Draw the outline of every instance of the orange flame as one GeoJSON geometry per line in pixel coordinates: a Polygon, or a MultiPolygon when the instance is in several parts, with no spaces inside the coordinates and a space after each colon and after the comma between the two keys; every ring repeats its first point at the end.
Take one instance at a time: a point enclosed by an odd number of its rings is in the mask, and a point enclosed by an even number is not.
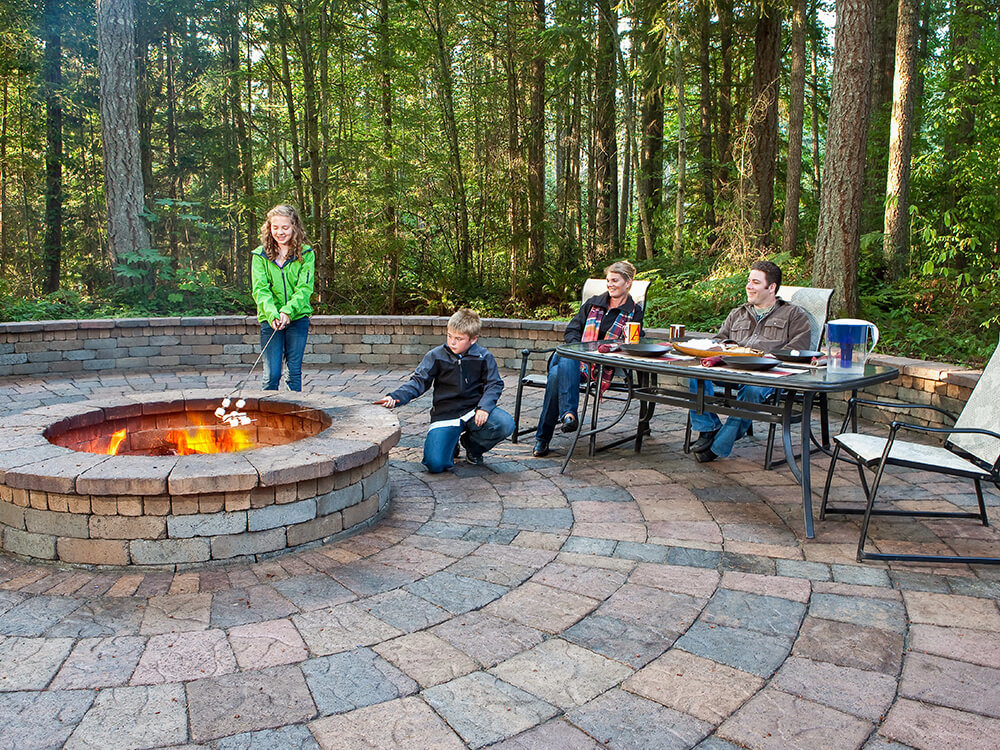
{"type": "Polygon", "coordinates": [[[123,428],[113,433],[107,451],[107,455],[117,455],[121,444],[124,440],[126,436],[126,429],[123,428]]]}
{"type": "Polygon", "coordinates": [[[168,434],[168,440],[176,445],[178,455],[204,454],[240,451],[254,446],[253,441],[246,430],[235,428],[230,428],[218,431],[204,427],[197,427],[179,430],[171,430],[168,434]]]}
{"type": "MultiPolygon", "coordinates": [[[[255,447],[255,442],[250,431],[244,429],[219,426],[207,426],[203,423],[183,428],[171,430],[166,433],[165,448],[170,452],[176,455],[206,454],[235,452],[255,447]]],[[[121,445],[127,436],[126,427],[113,433],[108,448],[104,452],[108,455],[118,455],[121,445]]],[[[193,421],[200,421],[195,415],[191,415],[193,421]]]]}

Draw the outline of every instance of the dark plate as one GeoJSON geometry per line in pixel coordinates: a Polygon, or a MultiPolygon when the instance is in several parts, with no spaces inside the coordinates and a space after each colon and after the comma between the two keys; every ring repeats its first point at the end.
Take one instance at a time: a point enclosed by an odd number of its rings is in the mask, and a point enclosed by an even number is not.
{"type": "Polygon", "coordinates": [[[771,369],[779,364],[779,360],[767,357],[722,356],[721,359],[726,366],[740,369],[761,371],[771,369]]]}
{"type": "Polygon", "coordinates": [[[651,357],[656,357],[661,356],[669,351],[671,347],[665,344],[647,343],[637,343],[633,344],[620,344],[620,351],[624,353],[636,356],[651,357]]]}
{"type": "Polygon", "coordinates": [[[778,359],[785,362],[800,363],[809,364],[813,358],[819,358],[825,356],[824,352],[811,350],[777,350],[770,353],[778,359]]]}

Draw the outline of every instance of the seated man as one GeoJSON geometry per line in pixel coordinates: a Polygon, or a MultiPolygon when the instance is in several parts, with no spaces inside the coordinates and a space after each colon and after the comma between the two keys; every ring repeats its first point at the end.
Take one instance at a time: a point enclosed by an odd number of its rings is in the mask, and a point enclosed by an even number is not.
{"type": "MultiPolygon", "coordinates": [[[[811,330],[808,317],[802,309],[776,297],[782,278],[781,269],[771,261],[756,261],[751,266],[746,287],[747,303],[731,311],[717,334],[718,339],[736,341],[739,345],[769,351],[781,349],[810,349],[811,330]]],[[[690,410],[691,427],[701,433],[691,447],[698,462],[707,462],[730,455],[735,441],[746,435],[753,422],[749,419],[729,415],[724,425],[717,414],[710,412],[700,413],[690,410]]],[[[746,385],[739,385],[738,400],[751,403],[762,403],[773,395],[775,388],[746,385]]],[[[714,390],[712,381],[705,381],[705,396],[712,395],[714,390]]],[[[690,380],[691,391],[696,392],[697,380],[690,380]]]]}

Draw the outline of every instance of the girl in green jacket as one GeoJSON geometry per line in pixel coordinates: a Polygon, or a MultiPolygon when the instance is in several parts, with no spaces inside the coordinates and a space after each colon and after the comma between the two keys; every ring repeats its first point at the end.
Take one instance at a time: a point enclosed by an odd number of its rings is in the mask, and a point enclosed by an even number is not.
{"type": "Polygon", "coordinates": [[[306,243],[304,226],[295,208],[285,204],[279,204],[270,210],[261,229],[261,245],[254,251],[252,259],[252,293],[257,306],[261,346],[266,348],[264,356],[265,368],[263,390],[277,390],[284,361],[287,365],[287,383],[290,390],[301,391],[301,368],[312,310],[310,300],[314,290],[315,254],[306,243]]]}

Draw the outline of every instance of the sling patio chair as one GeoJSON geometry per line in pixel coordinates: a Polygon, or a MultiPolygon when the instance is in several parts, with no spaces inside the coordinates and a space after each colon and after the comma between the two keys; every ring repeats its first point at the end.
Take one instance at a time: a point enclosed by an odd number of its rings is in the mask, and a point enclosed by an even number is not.
{"type": "MultiPolygon", "coordinates": [[[[893,403],[852,398],[849,402],[841,434],[834,437],[835,446],[823,493],[820,514],[822,520],[827,513],[864,514],[857,552],[857,560],[893,560],[923,562],[1000,563],[1000,557],[980,557],[938,554],[911,554],[865,551],[872,515],[979,519],[983,526],[990,526],[981,483],[988,481],[1000,488],[1000,407],[996,396],[1000,389],[1000,346],[987,364],[968,401],[957,418],[937,406],[893,403]],[[974,483],[979,512],[924,510],[876,507],[878,493],[887,467],[899,467],[971,479],[974,483]],[[884,409],[929,410],[939,413],[953,423],[952,427],[931,427],[895,420],[890,423],[887,437],[859,432],[857,426],[858,408],[862,406],[874,406],[884,409]],[[842,453],[846,453],[857,467],[867,501],[864,508],[828,506],[828,499],[835,468],[842,453]],[[942,445],[911,442],[897,437],[903,431],[945,438],[942,445]],[[869,488],[865,473],[866,468],[875,472],[869,488]]],[[[918,499],[908,503],[923,502],[918,499]]]]}
{"type": "MultiPolygon", "coordinates": [[[[523,349],[521,353],[522,357],[513,417],[515,425],[511,438],[512,443],[517,443],[519,438],[526,434],[535,432],[535,425],[521,429],[520,424],[524,388],[546,388],[548,365],[544,373],[528,373],[527,369],[531,356],[546,354],[549,360],[556,347],[541,349],[523,349]]],[[[581,305],[589,299],[607,291],[606,280],[602,278],[591,278],[586,281],[583,287],[581,297],[581,305]]],[[[634,279],[630,291],[630,295],[636,304],[645,307],[645,299],[651,280],[634,279]]],[[[585,389],[587,383],[581,382],[581,391],[585,389]]],[[[618,388],[613,384],[612,389],[618,388]]]]}
{"type": "MultiPolygon", "coordinates": [[[[834,289],[782,285],[779,289],[777,296],[783,300],[801,307],[805,312],[810,324],[810,349],[818,351],[821,345],[828,316],[829,304],[834,289]]],[[[826,393],[821,393],[818,398],[820,418],[821,444],[823,448],[829,448],[830,440],[828,421],[828,402],[826,393]]],[[[764,469],[768,470],[784,462],[783,458],[776,461],[773,457],[777,425],[773,423],[769,425],[765,454],[764,469]]],[[[689,416],[687,422],[683,447],[684,453],[690,453],[691,439],[691,424],[689,416]]],[[[776,404],[783,396],[779,388],[773,397],[776,404]]],[[[727,388],[726,398],[736,399],[736,393],[727,388]]],[[[748,436],[754,434],[751,426],[748,436]]],[[[796,417],[792,421],[796,421],[800,418],[796,417]]]]}

